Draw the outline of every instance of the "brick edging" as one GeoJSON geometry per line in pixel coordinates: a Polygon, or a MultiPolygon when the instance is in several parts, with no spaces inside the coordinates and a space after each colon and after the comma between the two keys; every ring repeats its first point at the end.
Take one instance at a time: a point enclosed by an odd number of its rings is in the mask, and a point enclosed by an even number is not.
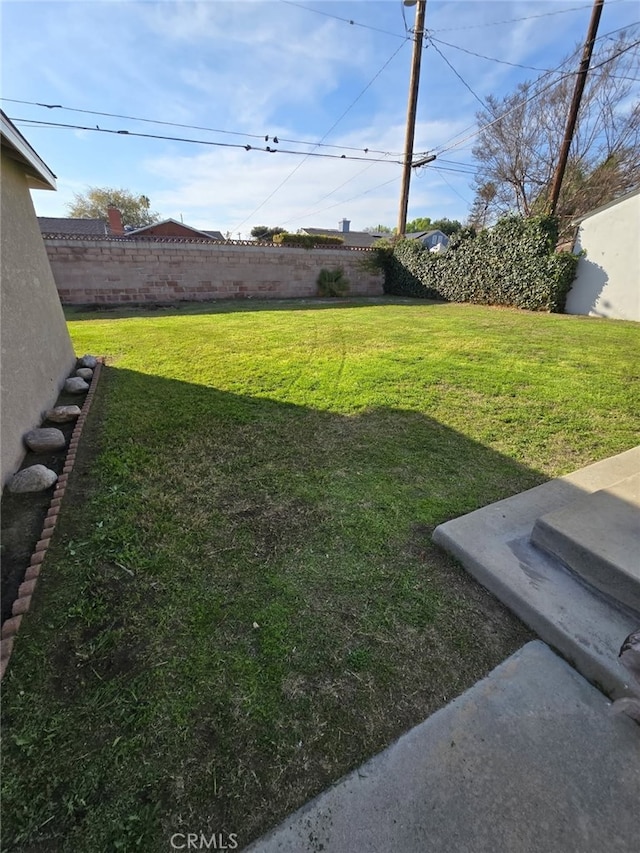
{"type": "Polygon", "coordinates": [[[13,604],[12,615],[3,623],[0,638],[0,682],[4,676],[14,647],[15,639],[24,615],[28,612],[39,575],[56,526],[63,498],[66,490],[68,479],[74,467],[81,434],[91,406],[102,370],[104,359],[100,358],[96,366],[80,413],[71,436],[62,472],[58,477],[48,511],[44,520],[42,532],[36,544],[23,580],[18,589],[18,595],[13,604]]]}

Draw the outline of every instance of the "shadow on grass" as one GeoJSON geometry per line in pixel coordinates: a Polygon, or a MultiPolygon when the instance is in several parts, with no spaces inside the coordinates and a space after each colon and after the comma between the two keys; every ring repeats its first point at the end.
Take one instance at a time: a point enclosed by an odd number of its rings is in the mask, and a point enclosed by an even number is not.
{"type": "Polygon", "coordinates": [[[64,306],[66,320],[73,321],[104,319],[117,319],[133,317],[184,316],[201,314],[242,313],[253,311],[285,311],[367,307],[379,305],[412,306],[419,302],[426,305],[433,304],[448,304],[442,300],[416,299],[392,296],[379,297],[272,299],[217,300],[205,302],[185,301],[181,302],[128,305],[64,306]]]}
{"type": "Polygon", "coordinates": [[[105,369],[31,611],[24,621],[4,687],[4,840],[22,849],[61,850],[165,849],[172,832],[236,833],[241,847],[477,681],[531,637],[527,630],[429,539],[436,524],[542,482],[540,475],[419,413],[382,407],[349,417],[114,368],[105,369]]]}

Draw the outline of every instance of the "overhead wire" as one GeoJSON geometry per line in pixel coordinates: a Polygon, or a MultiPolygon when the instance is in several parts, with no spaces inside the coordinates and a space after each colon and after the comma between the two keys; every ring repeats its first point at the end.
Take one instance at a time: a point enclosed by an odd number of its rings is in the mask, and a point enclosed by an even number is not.
{"type": "Polygon", "coordinates": [[[428,41],[441,58],[472,95],[480,104],[486,110],[486,104],[477,94],[455,68],[430,37],[428,37],[428,41]]]}
{"type": "Polygon", "coordinates": [[[313,157],[332,159],[364,161],[369,163],[378,162],[394,162],[387,159],[313,152],[295,151],[287,149],[275,149],[268,146],[264,148],[247,144],[235,143],[226,143],[210,140],[205,140],[156,134],[149,134],[121,129],[119,130],[104,128],[97,126],[93,127],[41,121],[33,119],[17,117],[10,117],[11,121],[22,126],[59,128],[102,133],[132,137],[146,138],[218,147],[241,149],[272,154],[276,153],[298,155],[304,158],[313,157]]]}
{"type": "MultiPolygon", "coordinates": [[[[591,3],[584,5],[537,14],[529,15],[522,17],[496,21],[487,22],[459,27],[439,28],[436,32],[455,32],[483,28],[500,25],[520,22],[582,10],[593,7],[591,3]]],[[[609,0],[608,6],[613,5],[618,2],[622,2],[622,0],[609,0]]]]}
{"type": "MultiPolygon", "coordinates": [[[[459,27],[447,28],[438,28],[432,32],[454,32],[520,22],[591,8],[592,3],[569,8],[515,18],[459,27]]],[[[402,34],[393,32],[362,23],[349,18],[345,18],[325,11],[306,6],[293,0],[279,0],[283,3],[313,13],[337,20],[344,23],[399,38],[405,38],[402,34]]],[[[608,0],[608,7],[624,0],[608,0]]],[[[402,8],[405,30],[408,31],[403,6],[402,8]]]]}
{"type": "MultiPolygon", "coordinates": [[[[296,140],[263,133],[259,134],[239,131],[233,131],[203,126],[180,123],[163,120],[145,118],[101,111],[70,107],[58,104],[53,104],[9,98],[0,95],[0,100],[16,104],[36,106],[48,109],[58,109],[85,114],[146,123],[157,125],[183,128],[256,139],[272,139],[275,143],[282,142],[289,144],[297,144],[333,148],[339,150],[362,151],[366,153],[389,154],[395,153],[375,149],[365,146],[346,146],[307,140],[296,140]]],[[[397,152],[399,157],[402,152],[397,152]]]]}
{"type": "Polygon", "coordinates": [[[374,31],[380,33],[398,38],[407,39],[406,35],[385,30],[355,21],[355,20],[339,16],[320,10],[309,7],[291,0],[280,0],[283,4],[299,8],[309,12],[317,14],[343,22],[350,25],[374,31]]]}
{"type": "MultiPolygon", "coordinates": [[[[331,126],[321,139],[320,142],[324,142],[327,137],[350,111],[377,79],[386,68],[405,45],[408,39],[405,39],[401,45],[395,50],[355,99],[331,126]]],[[[315,152],[309,152],[307,156],[301,160],[298,164],[252,212],[238,225],[233,230],[239,229],[243,225],[265,206],[305,163],[308,156],[313,156],[315,152]]]]}
{"type": "MultiPolygon", "coordinates": [[[[426,35],[429,42],[435,42],[484,60],[526,70],[532,70],[545,73],[551,73],[556,69],[549,69],[515,63],[494,57],[484,55],[440,39],[433,35],[432,31],[428,31],[426,35]]],[[[640,22],[635,21],[617,28],[609,32],[598,37],[595,41],[610,38],[610,36],[622,31],[640,25],[640,22]]],[[[583,48],[581,44],[580,47],[574,51],[573,55],[583,48]]]]}
{"type": "Polygon", "coordinates": [[[427,33],[429,42],[434,43],[441,44],[456,50],[466,53],[475,57],[516,68],[541,72],[549,72],[550,69],[516,63],[494,57],[487,56],[437,38],[429,33],[427,33]]]}
{"type": "Polygon", "coordinates": [[[463,197],[461,193],[451,184],[444,174],[441,174],[440,176],[453,192],[466,204],[470,206],[471,202],[467,198],[463,197]]]}
{"type": "MultiPolygon", "coordinates": [[[[478,135],[488,128],[501,121],[514,111],[524,106],[564,79],[574,76],[577,72],[568,72],[535,91],[528,97],[520,101],[508,110],[466,136],[451,146],[448,142],[454,142],[465,130],[448,140],[435,150],[436,155],[455,149],[468,140],[478,135]]],[[[597,64],[591,66],[590,71],[594,71],[612,61],[619,56],[640,45],[640,40],[638,40],[616,52],[616,53],[597,64]]],[[[548,71],[535,81],[534,85],[538,84],[545,77],[558,72],[568,62],[567,58],[555,69],[548,71]]],[[[471,129],[473,125],[466,129],[471,129]]]]}
{"type": "Polygon", "coordinates": [[[359,171],[354,175],[329,192],[317,199],[315,203],[308,208],[302,213],[282,222],[278,223],[281,225],[287,224],[295,219],[299,219],[305,217],[308,213],[309,209],[314,207],[325,199],[333,195],[345,186],[353,181],[371,168],[375,164],[372,162],[359,171]]]}
{"type": "Polygon", "coordinates": [[[349,198],[318,210],[316,210],[304,215],[307,216],[312,216],[326,211],[355,200],[367,194],[390,184],[399,181],[402,175],[398,175],[393,178],[382,183],[374,186],[349,198]]]}

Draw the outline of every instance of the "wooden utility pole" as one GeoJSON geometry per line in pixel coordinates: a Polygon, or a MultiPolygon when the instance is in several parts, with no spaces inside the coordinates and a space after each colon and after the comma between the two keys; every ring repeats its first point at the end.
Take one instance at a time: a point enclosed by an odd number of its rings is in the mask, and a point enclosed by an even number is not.
{"type": "Polygon", "coordinates": [[[417,103],[423,40],[426,5],[427,0],[417,0],[411,73],[409,91],[402,183],[397,232],[399,238],[404,234],[406,227],[409,191],[413,154],[417,103]]]}
{"type": "Polygon", "coordinates": [[[555,213],[570,149],[577,120],[579,109],[588,71],[603,6],[605,0],[595,0],[592,12],[587,36],[584,46],[579,70],[577,74],[572,101],[569,109],[563,142],[561,147],[558,164],[555,172],[551,189],[549,206],[551,215],[555,213]]]}

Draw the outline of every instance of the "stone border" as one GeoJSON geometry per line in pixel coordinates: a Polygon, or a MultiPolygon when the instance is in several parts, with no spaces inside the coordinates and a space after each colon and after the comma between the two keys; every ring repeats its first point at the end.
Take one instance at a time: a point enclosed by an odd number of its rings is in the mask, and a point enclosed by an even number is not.
{"type": "Polygon", "coordinates": [[[74,469],[81,434],[89,412],[103,367],[104,358],[99,358],[79,416],[71,436],[63,469],[56,482],[50,505],[43,524],[43,529],[36,544],[28,567],[25,572],[24,581],[20,584],[17,597],[13,604],[12,616],[7,619],[2,626],[0,641],[0,682],[4,676],[14,647],[15,639],[23,617],[29,609],[38,578],[41,572],[44,560],[56,526],[63,498],[66,491],[69,476],[74,469]]]}

